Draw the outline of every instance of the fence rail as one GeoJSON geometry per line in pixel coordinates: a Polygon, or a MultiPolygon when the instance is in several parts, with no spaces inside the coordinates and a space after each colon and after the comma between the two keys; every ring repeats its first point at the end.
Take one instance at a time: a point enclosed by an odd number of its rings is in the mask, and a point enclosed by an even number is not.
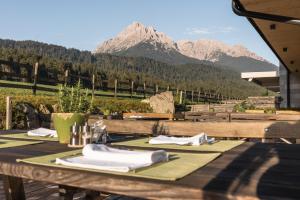
{"type": "Polygon", "coordinates": [[[170,86],[164,87],[155,84],[149,85],[145,82],[142,84],[137,81],[130,80],[126,81],[122,80],[111,80],[101,79],[95,73],[91,76],[87,76],[72,74],[67,68],[61,76],[65,81],[55,81],[49,77],[48,79],[40,77],[39,64],[35,63],[30,69],[30,65],[26,64],[20,64],[20,66],[27,70],[27,73],[23,74],[10,71],[6,69],[6,71],[1,70],[1,65],[11,66],[19,64],[14,62],[0,60],[0,80],[8,80],[24,82],[29,84],[19,84],[7,81],[5,82],[0,82],[0,87],[32,89],[34,96],[37,91],[57,92],[58,88],[44,86],[40,84],[52,85],[53,86],[57,84],[64,84],[68,85],[69,83],[79,79],[83,81],[86,88],[90,89],[92,94],[96,96],[117,97],[124,97],[141,99],[165,91],[172,91],[174,95],[179,99],[179,104],[187,101],[194,103],[202,102],[207,103],[218,103],[227,100],[237,99],[235,98],[226,97],[211,91],[200,91],[172,88],[170,86]]]}

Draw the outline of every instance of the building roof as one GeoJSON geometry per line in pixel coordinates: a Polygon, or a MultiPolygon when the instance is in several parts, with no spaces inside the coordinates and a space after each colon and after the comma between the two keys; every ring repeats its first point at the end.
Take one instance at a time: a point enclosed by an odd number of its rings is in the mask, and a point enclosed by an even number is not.
{"type": "Polygon", "coordinates": [[[292,71],[300,71],[300,0],[233,0],[233,4],[234,3],[239,6],[242,11],[250,12],[254,16],[246,16],[258,32],[270,47],[277,56],[281,62],[285,65],[288,70],[292,71]],[[254,17],[255,14],[260,17],[254,17]]]}

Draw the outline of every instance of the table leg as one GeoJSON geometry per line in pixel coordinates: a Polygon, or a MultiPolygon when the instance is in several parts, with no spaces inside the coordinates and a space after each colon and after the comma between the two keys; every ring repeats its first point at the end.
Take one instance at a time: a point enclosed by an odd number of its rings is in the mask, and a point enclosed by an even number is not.
{"type": "Polygon", "coordinates": [[[77,190],[77,188],[69,186],[61,185],[59,185],[59,193],[60,199],[65,200],[73,200],[73,196],[76,194],[77,190]]]}
{"type": "Polygon", "coordinates": [[[100,193],[101,192],[88,190],[84,193],[86,193],[85,199],[88,200],[100,200],[101,198],[100,197],[100,193]]]}
{"type": "Polygon", "coordinates": [[[25,193],[24,189],[23,182],[22,178],[15,177],[11,176],[3,175],[3,180],[4,188],[5,192],[6,200],[25,200],[25,193]]]}

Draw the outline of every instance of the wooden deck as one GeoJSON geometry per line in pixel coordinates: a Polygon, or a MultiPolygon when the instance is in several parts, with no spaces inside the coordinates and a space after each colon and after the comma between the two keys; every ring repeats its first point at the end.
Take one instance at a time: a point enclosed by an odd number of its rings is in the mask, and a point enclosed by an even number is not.
{"type": "Polygon", "coordinates": [[[300,199],[300,145],[252,143],[248,142],[230,151],[225,153],[220,157],[206,166],[183,178],[177,181],[162,181],[98,173],[87,172],[79,170],[74,170],[44,167],[20,163],[16,163],[16,158],[24,158],[66,151],[71,149],[56,142],[47,142],[40,144],[16,147],[12,148],[0,149],[0,174],[34,180],[48,183],[50,184],[40,184],[40,182],[26,182],[25,187],[25,191],[33,198],[41,195],[57,197],[57,186],[58,184],[115,194],[148,199],[233,199],[238,198],[259,199],[263,198],[272,199],[286,198],[293,199],[300,199]],[[43,189],[31,190],[30,184],[37,185],[43,189]]]}

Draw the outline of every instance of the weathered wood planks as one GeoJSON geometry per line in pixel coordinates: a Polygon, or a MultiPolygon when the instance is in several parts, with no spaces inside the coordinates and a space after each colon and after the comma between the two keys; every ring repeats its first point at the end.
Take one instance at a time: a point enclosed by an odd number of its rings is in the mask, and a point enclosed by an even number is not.
{"type": "Polygon", "coordinates": [[[160,133],[161,130],[168,134],[173,135],[192,136],[204,132],[210,136],[217,137],[230,137],[253,138],[293,138],[300,139],[300,123],[298,122],[267,121],[255,121],[229,122],[199,122],[177,121],[144,121],[136,120],[138,121],[115,120],[105,120],[105,124],[107,125],[107,128],[110,133],[131,134],[143,134],[147,135],[160,133]]]}
{"type": "Polygon", "coordinates": [[[167,119],[172,120],[173,118],[173,114],[169,113],[123,113],[123,119],[167,119]]]}

